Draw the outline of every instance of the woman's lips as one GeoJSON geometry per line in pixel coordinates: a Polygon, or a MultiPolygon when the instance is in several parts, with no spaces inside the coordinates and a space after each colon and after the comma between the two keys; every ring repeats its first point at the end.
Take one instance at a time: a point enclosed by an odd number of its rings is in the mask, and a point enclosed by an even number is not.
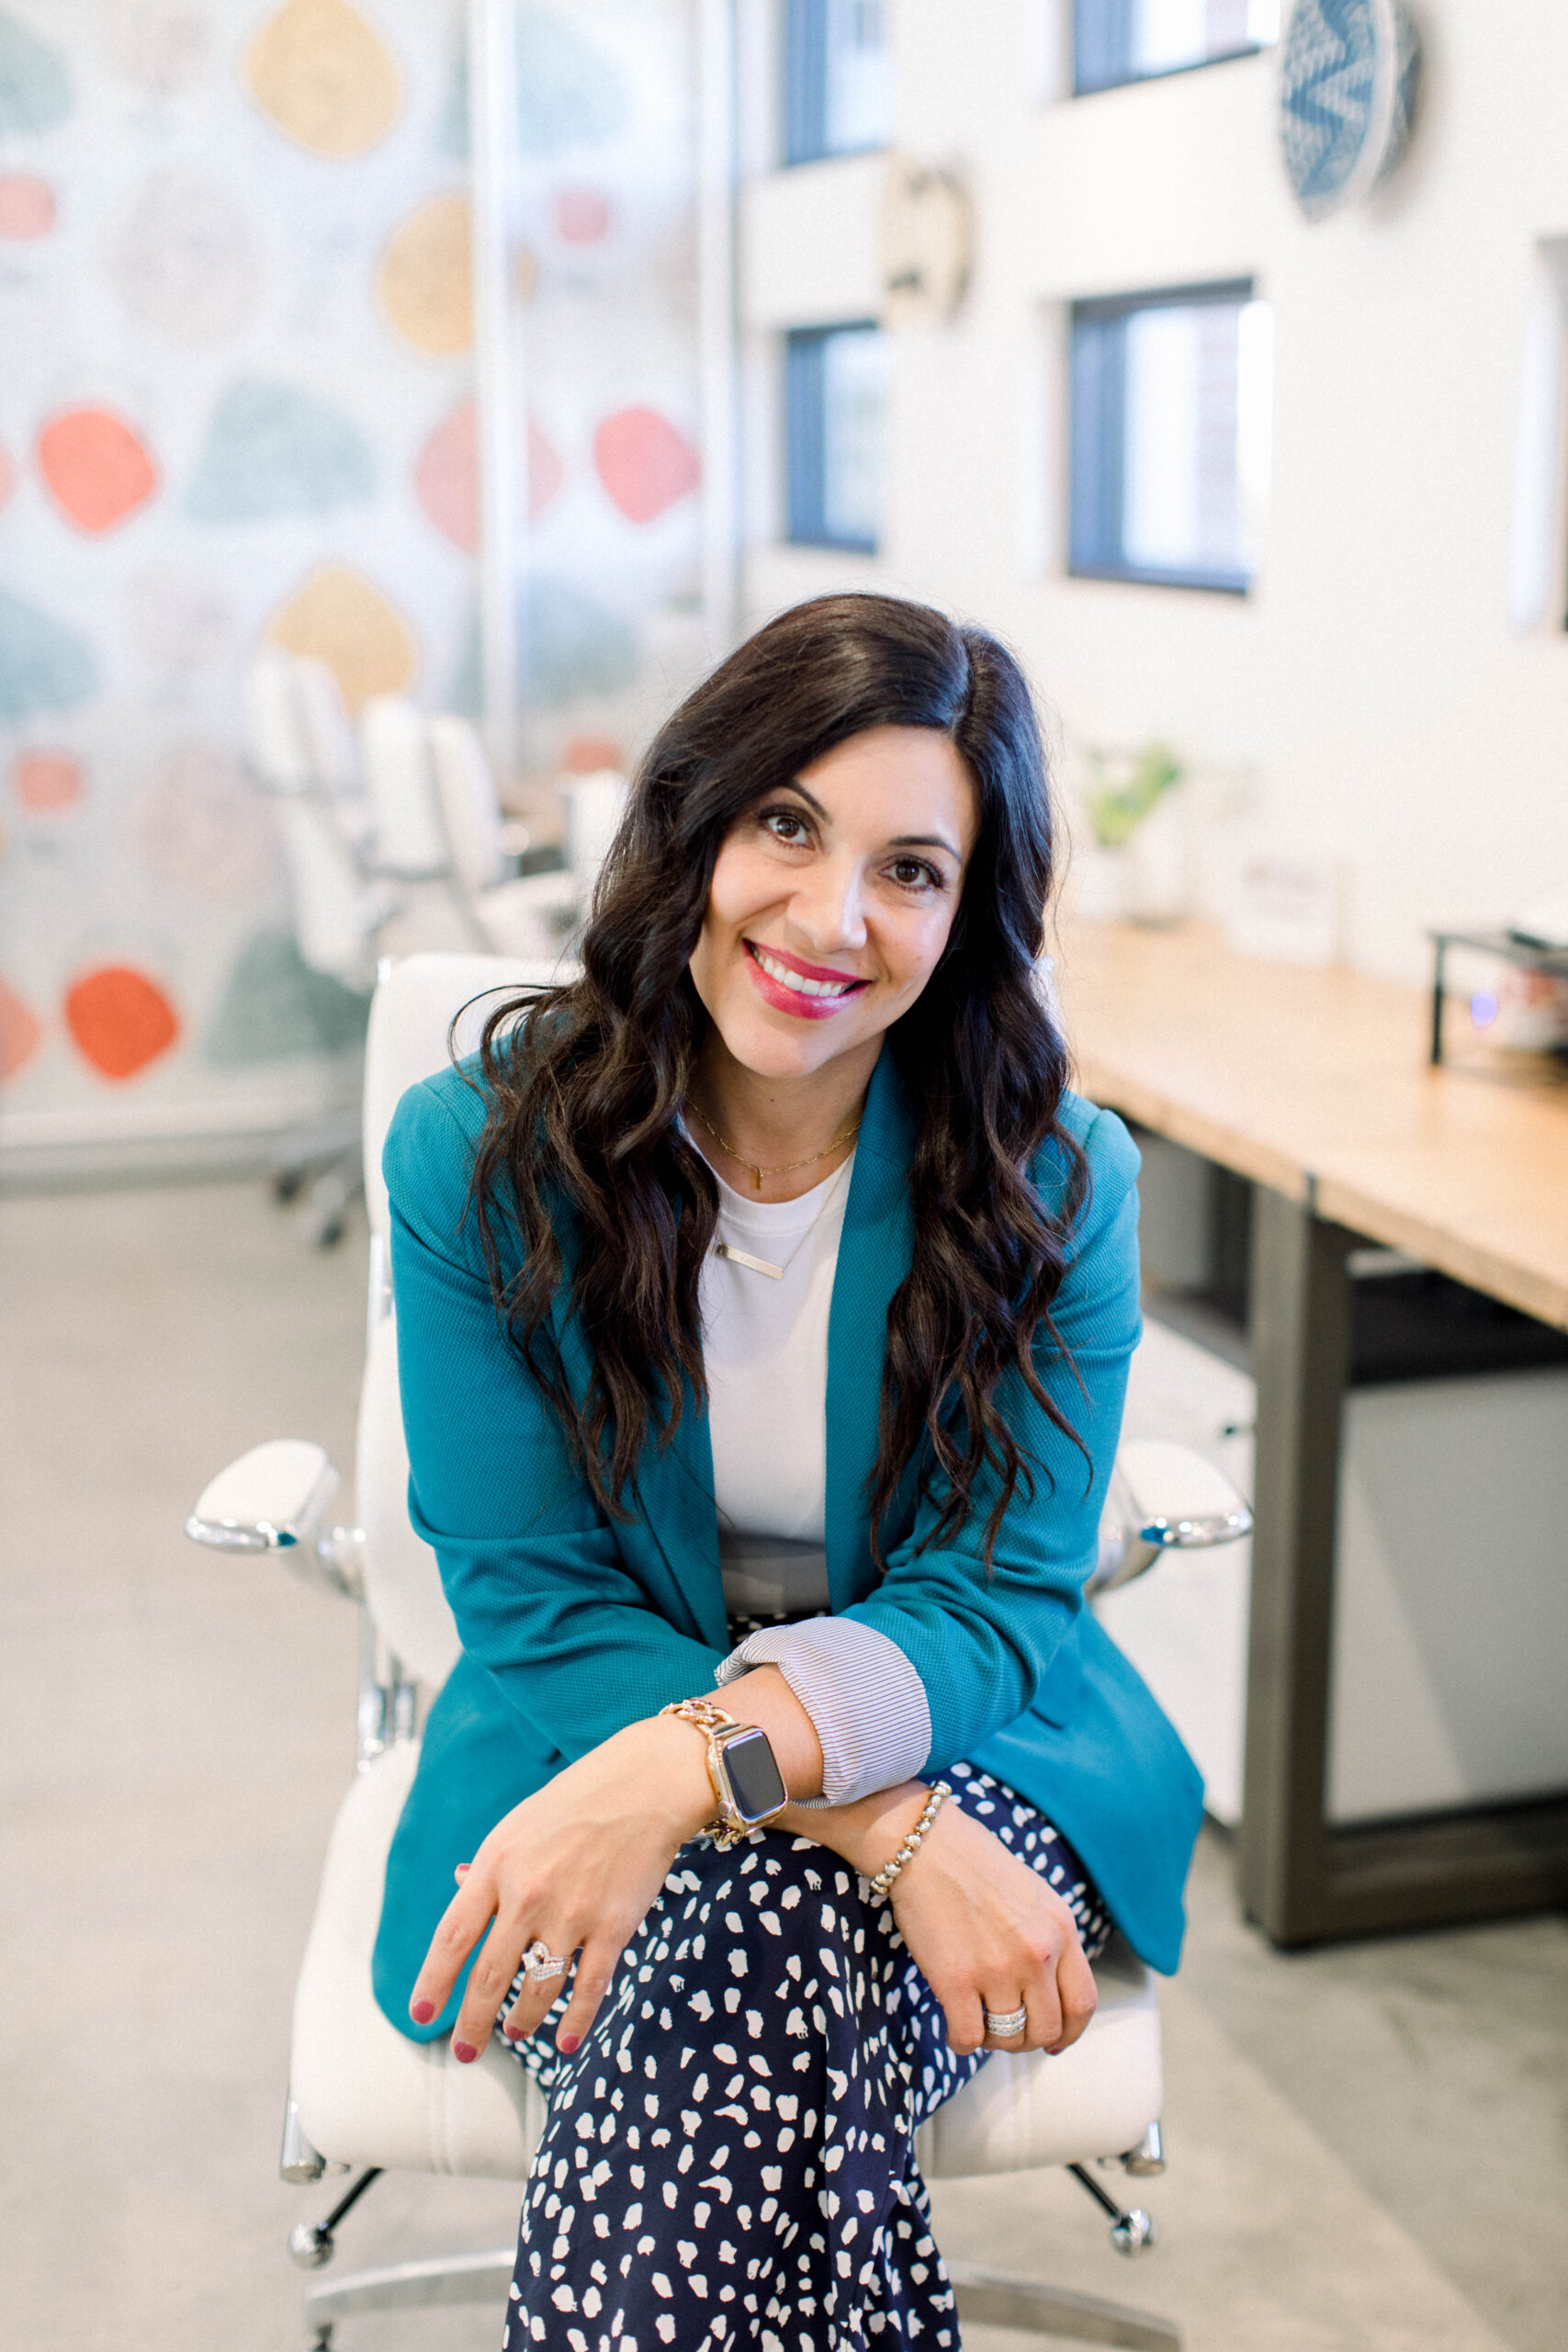
{"type": "Polygon", "coordinates": [[[764,1001],[777,1010],[795,1017],[815,1020],[828,1019],[863,993],[869,982],[823,967],[806,966],[798,960],[744,940],[749,970],[764,1001]]]}

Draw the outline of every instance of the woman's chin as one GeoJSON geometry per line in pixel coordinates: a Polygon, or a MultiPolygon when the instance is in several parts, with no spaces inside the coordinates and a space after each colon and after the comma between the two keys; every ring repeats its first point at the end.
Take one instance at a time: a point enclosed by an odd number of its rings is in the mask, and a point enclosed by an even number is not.
{"type": "Polygon", "coordinates": [[[720,1018],[716,1023],[728,1052],[736,1062],[757,1076],[774,1080],[810,1076],[852,1046],[866,1042],[858,1024],[839,1026],[844,1016],[809,1021],[786,1015],[761,1016],[749,1008],[738,1017],[720,1018]]]}

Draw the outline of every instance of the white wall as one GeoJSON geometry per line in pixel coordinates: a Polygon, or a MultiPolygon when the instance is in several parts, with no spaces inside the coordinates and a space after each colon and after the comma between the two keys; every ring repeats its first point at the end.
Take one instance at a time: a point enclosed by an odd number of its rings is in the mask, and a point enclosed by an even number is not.
{"type": "MultiPolygon", "coordinates": [[[[974,193],[977,252],[970,295],[952,325],[899,338],[891,405],[886,537],[875,563],[777,544],[777,330],[865,311],[875,265],[863,158],[760,175],[742,191],[741,277],[753,491],[745,587],[750,619],[829,586],[874,582],[973,614],[1016,643],[1070,741],[1128,745],[1163,735],[1200,771],[1254,772],[1257,822],[1348,863],[1352,957],[1372,967],[1418,973],[1428,922],[1495,920],[1528,895],[1568,884],[1568,635],[1551,620],[1521,636],[1507,624],[1509,555],[1521,374],[1539,241],[1568,232],[1568,157],[1561,106],[1568,83],[1568,14],[1547,0],[1420,0],[1426,74],[1416,138],[1403,170],[1366,208],[1311,227],[1295,211],[1277,150],[1273,53],[1077,100],[1042,101],[1050,0],[895,0],[901,145],[952,167],[974,193]],[[1258,580],[1247,599],[1066,578],[1060,306],[1074,296],[1250,274],[1275,311],[1273,478],[1258,580]]],[[[741,0],[744,60],[770,46],[767,0],[741,0]]]]}

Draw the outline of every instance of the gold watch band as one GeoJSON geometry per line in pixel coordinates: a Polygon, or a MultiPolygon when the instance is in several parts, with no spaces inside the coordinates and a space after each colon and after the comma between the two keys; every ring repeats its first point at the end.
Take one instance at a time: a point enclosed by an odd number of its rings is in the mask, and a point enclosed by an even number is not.
{"type": "Polygon", "coordinates": [[[699,1697],[666,1704],[660,1713],[689,1723],[705,1736],[707,1771],[717,1811],[699,1834],[710,1837],[718,1851],[727,1851],[745,1838],[758,1824],[741,1816],[734,1802],[722,1764],[722,1750],[728,1736],[750,1730],[710,1701],[699,1697]]]}

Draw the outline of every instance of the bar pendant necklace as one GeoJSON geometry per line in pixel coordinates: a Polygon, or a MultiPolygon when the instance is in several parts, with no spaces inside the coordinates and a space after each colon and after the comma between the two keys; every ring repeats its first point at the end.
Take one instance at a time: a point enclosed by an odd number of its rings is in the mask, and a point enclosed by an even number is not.
{"type": "Polygon", "coordinates": [[[826,1188],[824,1199],[782,1266],[743,1250],[724,1240],[715,1241],[713,1254],[774,1280],[781,1281],[835,1198],[839,1181],[853,1162],[848,1160],[826,1188]]]}

